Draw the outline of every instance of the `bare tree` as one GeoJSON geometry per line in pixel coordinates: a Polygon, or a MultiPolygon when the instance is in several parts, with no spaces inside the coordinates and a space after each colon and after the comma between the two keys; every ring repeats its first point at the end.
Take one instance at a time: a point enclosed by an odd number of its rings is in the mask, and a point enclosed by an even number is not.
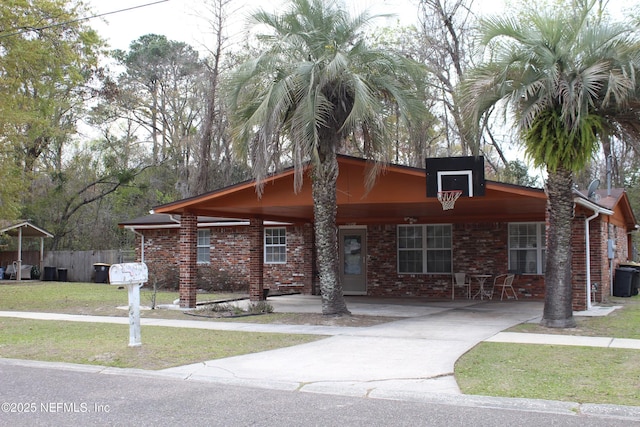
{"type": "Polygon", "coordinates": [[[441,105],[439,113],[441,122],[445,133],[447,153],[451,155],[456,153],[465,155],[477,151],[477,145],[474,140],[474,136],[468,132],[461,114],[459,103],[456,96],[456,88],[469,64],[470,59],[469,52],[472,27],[475,17],[471,10],[473,0],[419,0],[419,14],[421,29],[423,34],[425,54],[423,58],[430,72],[436,79],[431,83],[435,86],[433,92],[441,105]]]}
{"type": "Polygon", "coordinates": [[[212,153],[212,142],[220,137],[222,131],[220,117],[221,116],[218,93],[222,58],[226,38],[224,28],[227,19],[226,8],[232,0],[211,0],[206,4],[212,18],[208,21],[212,32],[213,45],[210,51],[210,59],[207,65],[206,75],[207,75],[206,105],[199,138],[198,173],[194,190],[196,194],[205,192],[209,190],[209,178],[212,153]]]}

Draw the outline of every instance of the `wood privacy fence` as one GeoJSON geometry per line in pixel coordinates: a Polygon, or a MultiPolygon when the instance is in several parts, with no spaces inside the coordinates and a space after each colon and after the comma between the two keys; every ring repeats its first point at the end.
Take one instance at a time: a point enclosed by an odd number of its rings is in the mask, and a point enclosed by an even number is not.
{"type": "MultiPolygon", "coordinates": [[[[45,268],[54,268],[57,274],[58,269],[66,269],[67,280],[73,282],[93,282],[95,275],[95,269],[94,264],[102,263],[107,264],[111,264],[135,261],[135,252],[128,250],[103,250],[99,251],[45,251],[44,256],[44,260],[41,273],[41,280],[44,279],[45,268]]],[[[22,256],[23,264],[39,265],[39,251],[23,251],[22,256]]],[[[5,252],[0,252],[0,266],[6,266],[17,259],[17,252],[7,251],[5,252]]]]}

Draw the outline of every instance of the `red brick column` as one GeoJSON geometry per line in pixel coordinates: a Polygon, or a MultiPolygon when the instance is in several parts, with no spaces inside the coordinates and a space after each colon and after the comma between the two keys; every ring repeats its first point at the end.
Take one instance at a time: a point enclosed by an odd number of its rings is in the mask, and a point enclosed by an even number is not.
{"type": "Polygon", "coordinates": [[[304,264],[303,268],[304,276],[303,282],[304,284],[303,293],[311,295],[313,293],[315,261],[314,252],[314,231],[313,224],[309,223],[305,223],[303,227],[304,257],[304,264]]]}
{"type": "Polygon", "coordinates": [[[250,218],[249,233],[250,247],[249,251],[250,255],[249,266],[249,293],[250,301],[259,301],[264,300],[263,290],[264,280],[263,272],[264,258],[264,232],[262,219],[250,218]]]}
{"type": "Polygon", "coordinates": [[[571,249],[572,253],[571,264],[572,276],[572,307],[573,311],[582,311],[587,309],[587,300],[586,285],[587,281],[586,270],[586,264],[591,261],[586,258],[585,220],[586,215],[577,213],[572,223],[571,249]]]}
{"type": "Polygon", "coordinates": [[[179,276],[180,274],[179,286],[180,308],[192,308],[196,307],[197,271],[197,216],[190,213],[186,213],[181,216],[181,224],[179,234],[179,276]]]}

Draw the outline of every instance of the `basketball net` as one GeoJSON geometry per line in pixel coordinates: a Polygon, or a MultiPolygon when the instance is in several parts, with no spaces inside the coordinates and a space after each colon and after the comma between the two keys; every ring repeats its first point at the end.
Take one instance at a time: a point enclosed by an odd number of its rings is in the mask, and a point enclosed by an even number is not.
{"type": "Polygon", "coordinates": [[[454,190],[450,191],[444,191],[438,192],[437,197],[440,202],[441,202],[443,210],[448,210],[453,209],[456,201],[462,194],[462,190],[454,190]]]}

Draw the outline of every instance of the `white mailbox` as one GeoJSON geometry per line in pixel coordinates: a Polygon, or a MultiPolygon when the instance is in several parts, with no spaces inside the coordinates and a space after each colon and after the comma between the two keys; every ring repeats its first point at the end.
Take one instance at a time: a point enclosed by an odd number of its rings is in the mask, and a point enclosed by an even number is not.
{"type": "Polygon", "coordinates": [[[125,263],[121,264],[114,264],[110,266],[109,273],[109,283],[113,285],[143,284],[148,281],[148,269],[145,263],[125,263]]]}
{"type": "Polygon", "coordinates": [[[120,264],[112,264],[109,270],[109,283],[112,285],[126,285],[128,289],[129,311],[129,322],[130,328],[129,347],[141,346],[140,320],[140,294],[139,289],[144,283],[148,281],[148,269],[145,263],[124,263],[120,264]]]}

